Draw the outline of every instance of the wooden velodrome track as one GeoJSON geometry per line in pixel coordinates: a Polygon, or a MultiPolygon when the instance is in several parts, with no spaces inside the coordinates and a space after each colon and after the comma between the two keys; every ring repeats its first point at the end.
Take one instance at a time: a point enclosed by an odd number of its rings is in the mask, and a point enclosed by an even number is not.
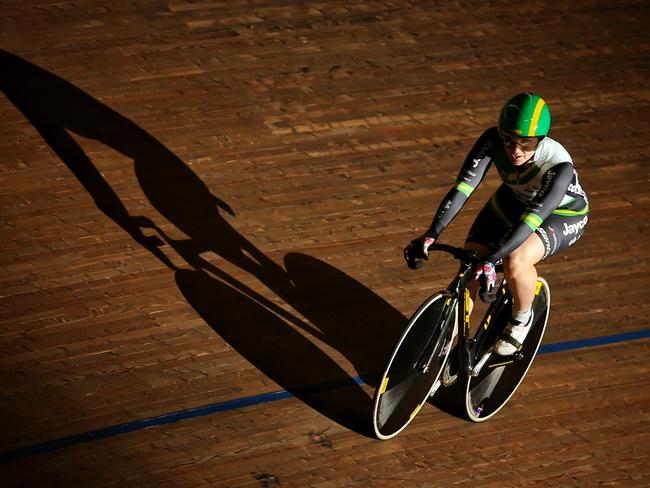
{"type": "MultiPolygon", "coordinates": [[[[649,28],[650,3],[642,1],[491,2],[199,0],[67,1],[4,0],[1,7],[0,106],[1,196],[0,355],[0,474],[3,486],[318,486],[647,486],[650,482],[650,313],[649,28]],[[495,121],[501,105],[511,94],[530,88],[545,96],[555,117],[551,134],[570,150],[592,202],[588,232],[574,247],[539,267],[552,289],[553,309],[542,352],[516,396],[494,420],[475,425],[434,404],[427,405],[407,430],[387,443],[372,438],[369,413],[376,374],[409,315],[428,294],[446,285],[457,265],[444,256],[417,272],[406,269],[400,252],[404,244],[424,230],[476,137],[495,121]]],[[[474,216],[498,183],[494,170],[443,238],[460,245],[474,216]]]]}

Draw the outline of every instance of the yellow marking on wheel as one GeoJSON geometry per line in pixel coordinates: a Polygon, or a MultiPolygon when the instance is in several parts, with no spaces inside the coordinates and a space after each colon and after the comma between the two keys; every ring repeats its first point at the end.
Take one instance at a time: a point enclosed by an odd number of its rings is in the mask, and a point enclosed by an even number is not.
{"type": "Polygon", "coordinates": [[[387,377],[383,380],[379,393],[380,395],[384,394],[386,392],[389,380],[389,377],[387,377]]]}
{"type": "Polygon", "coordinates": [[[420,404],[416,406],[416,407],[410,415],[409,420],[412,420],[417,413],[418,413],[421,408],[423,404],[420,404]]]}
{"type": "Polygon", "coordinates": [[[539,295],[540,292],[543,285],[544,284],[540,281],[537,281],[536,286],[536,290],[535,295],[539,295]]]}
{"type": "Polygon", "coordinates": [[[447,306],[450,304],[451,300],[451,298],[448,298],[445,303],[446,307],[447,306]]]}

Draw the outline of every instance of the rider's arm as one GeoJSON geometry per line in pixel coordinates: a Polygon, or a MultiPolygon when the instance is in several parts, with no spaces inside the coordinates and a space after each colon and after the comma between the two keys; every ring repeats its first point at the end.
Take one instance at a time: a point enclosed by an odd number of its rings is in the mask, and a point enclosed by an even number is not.
{"type": "Polygon", "coordinates": [[[496,262],[508,255],[522,244],[560,204],[572,180],[574,173],[572,163],[564,162],[554,166],[543,175],[541,188],[535,196],[522,216],[519,223],[515,225],[510,234],[500,247],[491,254],[485,257],[485,261],[496,262]]]}
{"type": "Polygon", "coordinates": [[[479,185],[491,163],[495,137],[497,128],[493,127],[485,131],[477,141],[465,160],[458,176],[454,187],[446,194],[437,210],[427,234],[435,238],[447,227],[462,208],[474,190],[479,185]]]}

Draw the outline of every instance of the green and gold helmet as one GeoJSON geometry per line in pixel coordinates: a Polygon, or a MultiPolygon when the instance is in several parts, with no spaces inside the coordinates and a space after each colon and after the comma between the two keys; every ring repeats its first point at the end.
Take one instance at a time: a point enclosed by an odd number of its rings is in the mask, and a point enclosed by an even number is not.
{"type": "Polygon", "coordinates": [[[539,95],[529,92],[525,92],[516,95],[506,102],[500,113],[499,122],[499,128],[502,134],[506,133],[521,137],[543,137],[547,135],[549,131],[551,123],[551,118],[550,111],[546,103],[539,95]]]}

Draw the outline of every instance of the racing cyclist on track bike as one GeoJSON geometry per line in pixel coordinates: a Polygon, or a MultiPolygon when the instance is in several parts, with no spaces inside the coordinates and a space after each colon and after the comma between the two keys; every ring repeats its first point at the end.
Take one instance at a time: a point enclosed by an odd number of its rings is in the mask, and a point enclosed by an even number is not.
{"type": "MultiPolygon", "coordinates": [[[[537,280],[536,264],[574,244],[582,235],[588,221],[589,206],[587,196],[581,187],[570,155],[561,144],[547,136],[551,123],[550,111],[544,100],[536,93],[526,92],[513,96],[501,110],[498,126],[487,129],[479,138],[465,160],[455,185],[443,199],[428,230],[409,244],[404,251],[408,263],[414,263],[411,258],[428,259],[428,249],[451,222],[480,183],[493,162],[503,183],[492,196],[476,218],[467,236],[465,249],[477,251],[480,261],[474,271],[488,292],[494,288],[496,279],[495,264],[503,259],[504,271],[514,300],[511,319],[495,347],[496,354],[509,355],[520,349],[533,320],[532,306],[537,280]]],[[[477,281],[472,281],[470,297],[474,300],[479,286],[477,281]]]]}

